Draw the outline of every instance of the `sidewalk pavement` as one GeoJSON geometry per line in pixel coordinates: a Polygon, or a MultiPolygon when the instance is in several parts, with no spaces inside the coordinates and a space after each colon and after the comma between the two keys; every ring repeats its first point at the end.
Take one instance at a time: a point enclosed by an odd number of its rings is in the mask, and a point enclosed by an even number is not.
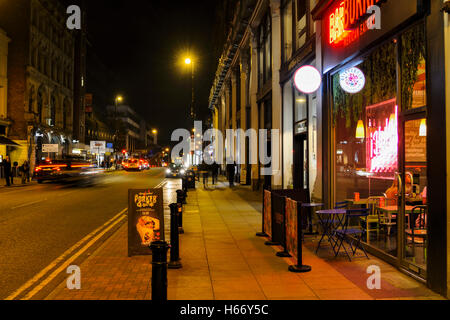
{"type": "Polygon", "coordinates": [[[32,181],[25,184],[22,184],[22,181],[20,177],[15,177],[14,180],[14,184],[10,186],[6,186],[6,181],[4,178],[0,179],[0,191],[5,190],[7,190],[19,188],[25,188],[31,186],[37,185],[37,181],[30,180],[32,181]]]}
{"type": "MultiPolygon", "coordinates": [[[[344,258],[319,257],[313,252],[313,244],[306,245],[303,253],[304,263],[312,266],[312,271],[304,274],[295,274],[288,271],[288,266],[294,262],[291,258],[279,258],[274,255],[281,248],[264,246],[265,239],[257,238],[254,234],[261,230],[261,194],[253,192],[248,187],[236,187],[232,190],[220,181],[217,186],[206,190],[202,188],[189,192],[183,218],[184,234],[180,236],[180,254],[183,269],[168,271],[168,300],[175,300],[339,300],[406,299],[444,299],[413,279],[401,273],[393,267],[373,257],[349,262],[344,258]],[[366,283],[369,276],[366,271],[368,265],[378,265],[382,273],[381,290],[369,290],[366,283]]],[[[131,300],[151,299],[151,256],[127,258],[127,228],[125,224],[91,256],[81,266],[81,290],[68,290],[63,283],[49,295],[46,299],[67,300],[131,300]]],[[[179,183],[169,182],[165,190],[165,198],[170,195],[174,199],[173,191],[179,188],[179,183]]]]}

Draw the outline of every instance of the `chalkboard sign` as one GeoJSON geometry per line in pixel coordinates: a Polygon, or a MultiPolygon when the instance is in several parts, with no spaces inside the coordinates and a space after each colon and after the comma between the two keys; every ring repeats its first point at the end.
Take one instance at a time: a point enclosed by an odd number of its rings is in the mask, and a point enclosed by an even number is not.
{"type": "Polygon", "coordinates": [[[164,240],[164,218],[163,195],[163,190],[160,188],[156,189],[130,189],[129,192],[128,219],[128,256],[143,255],[152,255],[149,246],[153,241],[164,240]]]}

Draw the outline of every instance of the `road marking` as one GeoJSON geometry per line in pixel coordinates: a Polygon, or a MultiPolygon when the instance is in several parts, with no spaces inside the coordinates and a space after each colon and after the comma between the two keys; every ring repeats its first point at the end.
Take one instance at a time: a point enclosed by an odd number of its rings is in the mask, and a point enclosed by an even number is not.
{"type": "Polygon", "coordinates": [[[67,260],[57,269],[52,273],[37,286],[25,296],[22,300],[29,300],[55,278],[62,272],[77,258],[83,253],[104,235],[122,220],[127,217],[123,215],[119,219],[114,222],[107,228],[90,241],[80,250],[77,253],[67,260]]]}
{"type": "Polygon", "coordinates": [[[79,241],[73,246],[67,250],[60,256],[57,258],[35,276],[6,298],[5,300],[12,300],[14,299],[32,286],[37,282],[51,270],[64,260],[84,243],[91,238],[101,230],[106,227],[115,221],[113,220],[120,219],[126,216],[122,215],[127,211],[127,207],[119,213],[101,226],[95,230],[79,241]]]}
{"type": "Polygon", "coordinates": [[[40,200],[32,202],[27,203],[17,206],[11,208],[11,210],[12,210],[24,207],[31,206],[31,205],[39,203],[47,200],[48,199],[44,199],[40,200]]]}

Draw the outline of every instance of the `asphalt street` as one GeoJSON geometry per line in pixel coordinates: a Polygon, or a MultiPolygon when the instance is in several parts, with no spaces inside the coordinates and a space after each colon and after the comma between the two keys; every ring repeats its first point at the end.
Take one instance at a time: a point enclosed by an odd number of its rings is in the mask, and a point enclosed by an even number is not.
{"type": "Polygon", "coordinates": [[[103,174],[95,185],[91,186],[70,185],[57,183],[48,183],[22,188],[11,189],[1,188],[0,193],[0,299],[4,299],[79,241],[94,230],[102,225],[127,207],[128,189],[138,188],[150,188],[156,186],[164,180],[164,169],[152,169],[144,172],[127,172],[121,171],[103,174]]]}

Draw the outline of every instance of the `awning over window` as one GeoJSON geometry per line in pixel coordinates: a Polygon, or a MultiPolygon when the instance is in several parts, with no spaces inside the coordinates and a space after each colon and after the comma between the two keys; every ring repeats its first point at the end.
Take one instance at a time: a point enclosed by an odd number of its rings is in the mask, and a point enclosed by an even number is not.
{"type": "Polygon", "coordinates": [[[18,146],[20,145],[11,140],[3,136],[0,136],[0,145],[13,146],[18,146]]]}

